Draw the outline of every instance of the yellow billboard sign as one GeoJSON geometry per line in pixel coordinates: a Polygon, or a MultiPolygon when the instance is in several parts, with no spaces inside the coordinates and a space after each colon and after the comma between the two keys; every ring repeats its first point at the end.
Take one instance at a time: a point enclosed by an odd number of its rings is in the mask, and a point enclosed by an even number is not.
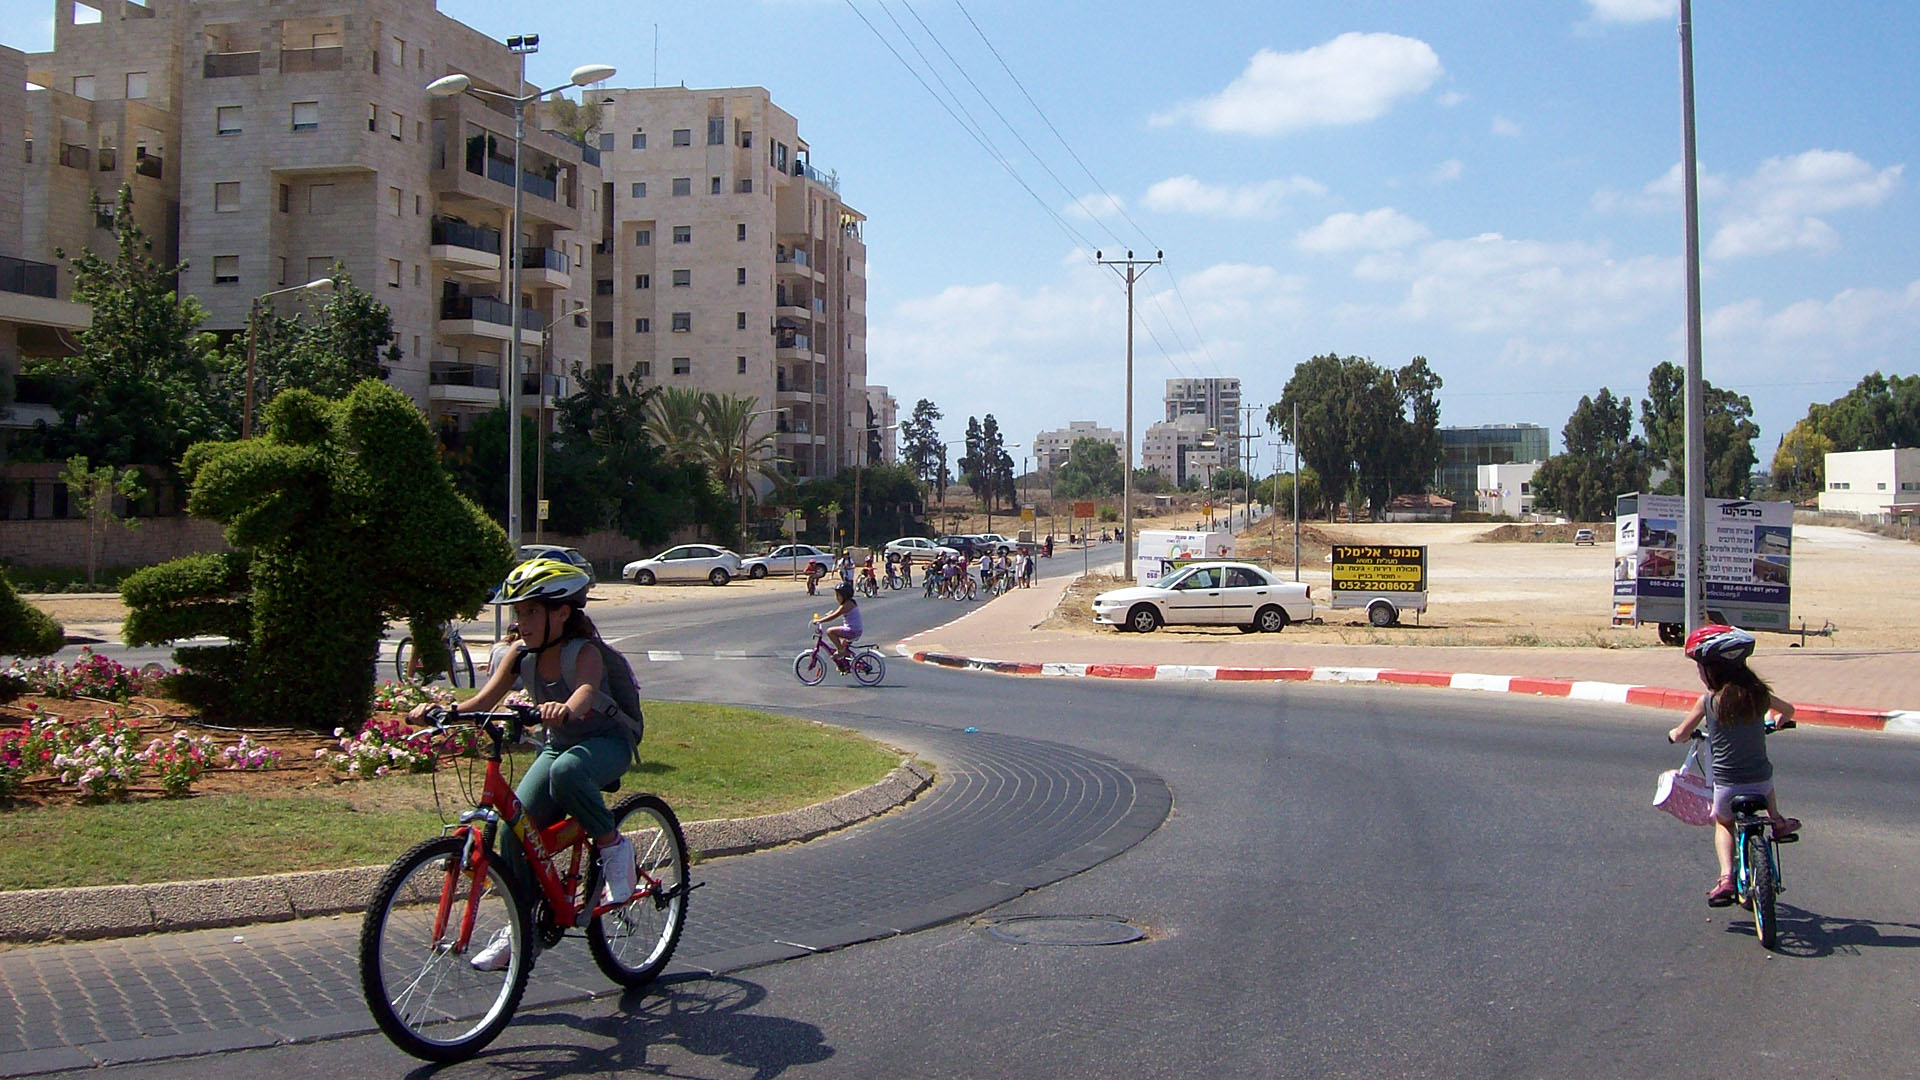
{"type": "Polygon", "coordinates": [[[1416,593],[1426,591],[1426,548],[1419,546],[1363,545],[1337,545],[1332,546],[1331,572],[1333,589],[1337,591],[1398,592],[1416,593]]]}

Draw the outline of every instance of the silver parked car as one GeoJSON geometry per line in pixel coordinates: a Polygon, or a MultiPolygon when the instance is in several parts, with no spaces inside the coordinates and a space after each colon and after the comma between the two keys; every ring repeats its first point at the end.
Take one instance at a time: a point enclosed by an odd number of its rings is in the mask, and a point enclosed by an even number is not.
{"type": "Polygon", "coordinates": [[[741,572],[754,579],[764,578],[770,573],[789,574],[803,574],[811,564],[817,562],[826,568],[832,568],[834,556],[809,544],[789,544],[777,547],[765,555],[751,556],[741,560],[741,572]]]}
{"type": "Polygon", "coordinates": [[[630,562],[623,567],[622,578],[640,585],[650,585],[660,581],[692,581],[705,580],[714,585],[724,585],[741,573],[741,559],[733,552],[710,545],[688,544],[671,548],[653,557],[630,562]]]}
{"type": "Polygon", "coordinates": [[[1149,632],[1163,625],[1233,625],[1245,632],[1278,632],[1291,623],[1311,620],[1315,612],[1308,584],[1280,580],[1262,567],[1242,563],[1208,562],[1185,566],[1149,585],[1130,587],[1099,594],[1093,602],[1094,619],[1124,631],[1149,632]]]}

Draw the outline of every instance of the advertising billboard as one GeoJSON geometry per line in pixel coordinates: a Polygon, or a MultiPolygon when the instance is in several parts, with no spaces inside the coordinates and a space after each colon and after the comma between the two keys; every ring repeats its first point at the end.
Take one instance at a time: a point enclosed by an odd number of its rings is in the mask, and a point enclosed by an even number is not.
{"type": "MultiPolygon", "coordinates": [[[[1787,502],[1711,499],[1706,501],[1703,595],[1709,618],[1745,628],[1785,630],[1788,626],[1792,553],[1792,506],[1787,502]]],[[[1683,535],[1685,497],[1638,494],[1623,496],[1617,502],[1614,574],[1615,622],[1684,624],[1686,573],[1690,564],[1683,535]]]]}
{"type": "Polygon", "coordinates": [[[1426,548],[1421,546],[1361,545],[1336,544],[1332,546],[1331,564],[1332,588],[1336,593],[1345,591],[1375,593],[1420,593],[1426,591],[1426,548]]]}

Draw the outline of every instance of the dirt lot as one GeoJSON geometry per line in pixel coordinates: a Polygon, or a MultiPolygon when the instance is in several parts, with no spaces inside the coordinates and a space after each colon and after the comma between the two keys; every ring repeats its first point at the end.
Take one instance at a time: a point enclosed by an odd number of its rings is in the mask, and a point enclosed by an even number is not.
{"type": "MultiPolygon", "coordinates": [[[[1366,611],[1319,608],[1323,625],[1289,627],[1289,640],[1363,644],[1638,647],[1658,645],[1654,627],[1610,628],[1613,553],[1609,540],[1579,548],[1551,534],[1537,541],[1526,528],[1485,524],[1314,524],[1303,533],[1301,580],[1311,585],[1316,602],[1323,606],[1331,584],[1326,561],[1328,542],[1426,544],[1429,548],[1429,611],[1414,624],[1377,630],[1366,623],[1366,611]],[[1501,542],[1490,537],[1517,533],[1524,539],[1501,542]]],[[[1920,546],[1845,528],[1799,524],[1794,527],[1793,618],[1817,629],[1830,619],[1839,629],[1831,640],[1812,639],[1819,648],[1878,649],[1920,647],[1920,546]]],[[[1090,606],[1093,594],[1124,584],[1113,577],[1099,577],[1076,584],[1044,628],[1102,634],[1114,631],[1091,623],[1090,606]]],[[[1240,538],[1238,553],[1261,563],[1269,560],[1268,532],[1258,527],[1240,538]]],[[[1291,577],[1291,535],[1281,522],[1276,566],[1291,577]]],[[[1233,628],[1185,628],[1177,633],[1238,635],[1233,628]]]]}

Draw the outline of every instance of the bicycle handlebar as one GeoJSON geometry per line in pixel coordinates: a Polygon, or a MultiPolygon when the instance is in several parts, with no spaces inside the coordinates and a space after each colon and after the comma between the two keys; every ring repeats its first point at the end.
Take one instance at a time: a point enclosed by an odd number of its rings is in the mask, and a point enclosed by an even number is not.
{"type": "MultiPolygon", "coordinates": [[[[1769,734],[1773,734],[1783,730],[1797,728],[1797,722],[1789,719],[1780,721],[1769,720],[1764,723],[1765,731],[1769,734]]],[[[1708,738],[1704,731],[1696,729],[1690,734],[1690,739],[1704,741],[1708,738]]],[[[1667,740],[1670,744],[1676,742],[1669,735],[1667,740]]]]}
{"type": "Polygon", "coordinates": [[[505,731],[499,733],[503,742],[518,742],[526,727],[539,723],[539,709],[530,705],[510,704],[503,709],[485,712],[450,712],[448,707],[434,706],[423,715],[432,730],[442,732],[449,729],[448,721],[465,722],[471,721],[475,728],[494,733],[495,722],[504,726],[505,731]]]}

